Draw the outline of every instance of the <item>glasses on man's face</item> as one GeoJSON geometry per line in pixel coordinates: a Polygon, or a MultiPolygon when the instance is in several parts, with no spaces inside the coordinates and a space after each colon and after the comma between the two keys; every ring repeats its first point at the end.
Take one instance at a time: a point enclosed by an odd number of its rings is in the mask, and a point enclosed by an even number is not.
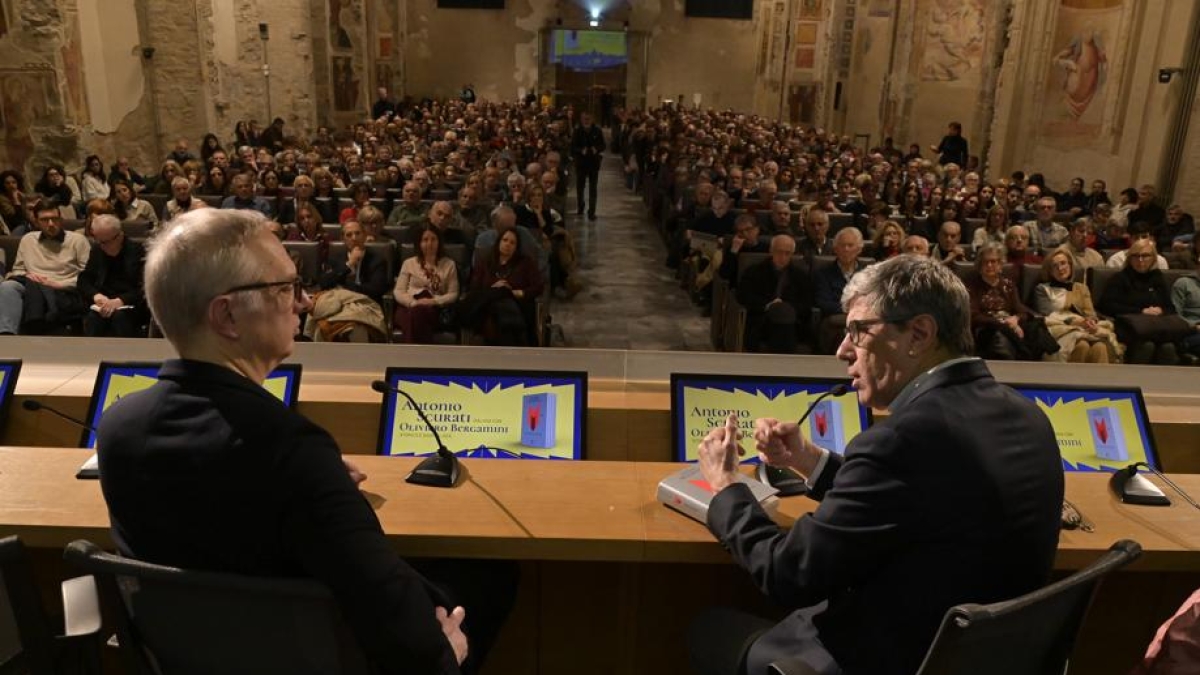
{"type": "Polygon", "coordinates": [[[304,287],[301,279],[298,277],[292,280],[273,282],[263,282],[238,286],[229,289],[221,295],[228,294],[251,291],[264,290],[275,288],[292,287],[293,296],[294,302],[303,302],[304,298],[304,287]]]}
{"type": "Polygon", "coordinates": [[[1128,257],[1132,259],[1144,260],[1151,259],[1155,259],[1155,254],[1149,253],[1137,253],[1135,254],[1130,254],[1128,257]]]}
{"type": "Polygon", "coordinates": [[[894,319],[882,318],[848,321],[846,324],[846,335],[854,346],[858,347],[862,346],[861,341],[864,336],[871,334],[866,329],[877,325],[892,324],[900,324],[910,319],[907,318],[894,319]]]}
{"type": "Polygon", "coordinates": [[[122,236],[122,232],[118,231],[110,237],[108,239],[102,240],[97,237],[95,240],[96,243],[101,246],[106,246],[113,243],[118,241],[122,236]]]}

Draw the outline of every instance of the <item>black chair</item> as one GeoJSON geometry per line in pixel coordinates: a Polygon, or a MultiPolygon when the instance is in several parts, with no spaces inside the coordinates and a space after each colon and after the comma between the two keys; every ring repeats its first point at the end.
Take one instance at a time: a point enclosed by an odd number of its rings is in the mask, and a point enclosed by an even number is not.
{"type": "Polygon", "coordinates": [[[196,571],[156,565],[106,553],[89,541],[74,541],[65,548],[66,561],[95,576],[104,609],[114,620],[126,672],[131,675],[270,674],[304,675],[368,672],[365,658],[341,620],[329,590],[311,580],[264,578],[196,571]]]}
{"type": "Polygon", "coordinates": [[[95,588],[90,577],[69,580],[63,584],[66,631],[58,636],[42,604],[25,549],[17,536],[0,538],[0,674],[58,675],[64,673],[100,673],[98,642],[100,619],[95,597],[95,588]]]}
{"type": "MultiPolygon", "coordinates": [[[[1103,577],[1127,565],[1140,556],[1142,547],[1132,540],[1121,540],[1112,545],[1107,553],[1087,567],[1066,578],[1020,597],[988,605],[962,604],[948,610],[917,675],[1062,675],[1096,588],[1103,577]]],[[[814,671],[799,660],[788,659],[774,662],[768,669],[769,675],[813,675],[814,671]]]]}

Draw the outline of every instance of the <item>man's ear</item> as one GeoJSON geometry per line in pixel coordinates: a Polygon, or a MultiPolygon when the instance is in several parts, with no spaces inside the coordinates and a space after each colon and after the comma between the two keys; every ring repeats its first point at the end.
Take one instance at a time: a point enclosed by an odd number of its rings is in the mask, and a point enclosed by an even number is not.
{"type": "Polygon", "coordinates": [[[206,319],[211,330],[218,335],[226,339],[235,340],[241,335],[235,318],[233,314],[233,305],[232,298],[227,295],[221,295],[211,300],[207,308],[206,319]]]}
{"type": "Polygon", "coordinates": [[[937,342],[938,327],[936,322],[930,314],[920,314],[911,320],[909,330],[912,342],[912,349],[919,353],[926,353],[937,348],[937,342]]]}

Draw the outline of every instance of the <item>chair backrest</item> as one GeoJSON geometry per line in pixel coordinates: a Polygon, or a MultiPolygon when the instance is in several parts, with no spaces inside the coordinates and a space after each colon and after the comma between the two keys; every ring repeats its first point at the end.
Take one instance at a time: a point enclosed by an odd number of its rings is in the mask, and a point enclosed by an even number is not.
{"type": "Polygon", "coordinates": [[[1106,267],[1095,267],[1087,269],[1087,281],[1094,305],[1098,306],[1103,300],[1103,296],[1107,285],[1113,277],[1121,272],[1121,268],[1111,268],[1106,267]]]}
{"type": "Polygon", "coordinates": [[[255,577],[196,571],[156,565],[105,553],[89,541],[74,541],[66,547],[65,560],[95,576],[106,614],[113,616],[127,672],[184,675],[219,672],[229,674],[366,673],[366,661],[342,622],[330,592],[322,585],[310,580],[255,577]]]}
{"type": "Polygon", "coordinates": [[[313,286],[321,277],[320,242],[288,241],[283,241],[284,248],[290,253],[296,253],[299,259],[297,264],[299,276],[306,286],[313,286]]]}
{"type": "Polygon", "coordinates": [[[1017,672],[1026,675],[1062,675],[1078,632],[1098,584],[1103,577],[1135,560],[1141,553],[1141,546],[1135,541],[1123,540],[1117,542],[1100,558],[1086,568],[1064,579],[1015,599],[987,605],[963,604],[949,609],[917,675],[1010,675],[1017,672]]]}
{"type": "Polygon", "coordinates": [[[0,538],[0,672],[27,672],[33,675],[50,675],[54,674],[53,640],[46,615],[40,600],[25,550],[17,536],[0,538]]]}
{"type": "Polygon", "coordinates": [[[151,227],[150,221],[142,219],[134,219],[136,220],[124,221],[120,224],[125,235],[131,238],[140,238],[145,239],[149,234],[151,227]]]}

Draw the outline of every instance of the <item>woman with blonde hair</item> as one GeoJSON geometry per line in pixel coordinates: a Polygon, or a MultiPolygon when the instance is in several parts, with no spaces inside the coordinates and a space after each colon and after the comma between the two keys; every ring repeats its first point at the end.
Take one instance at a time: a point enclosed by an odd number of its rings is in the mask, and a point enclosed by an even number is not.
{"type": "Polygon", "coordinates": [[[1123,353],[1123,347],[1117,340],[1112,322],[1100,318],[1095,311],[1089,289],[1085,284],[1074,280],[1075,260],[1069,248],[1065,246],[1054,250],[1042,263],[1041,282],[1034,291],[1034,310],[1044,316],[1047,328],[1060,346],[1059,352],[1045,356],[1044,360],[1080,363],[1117,363],[1123,353]]]}

